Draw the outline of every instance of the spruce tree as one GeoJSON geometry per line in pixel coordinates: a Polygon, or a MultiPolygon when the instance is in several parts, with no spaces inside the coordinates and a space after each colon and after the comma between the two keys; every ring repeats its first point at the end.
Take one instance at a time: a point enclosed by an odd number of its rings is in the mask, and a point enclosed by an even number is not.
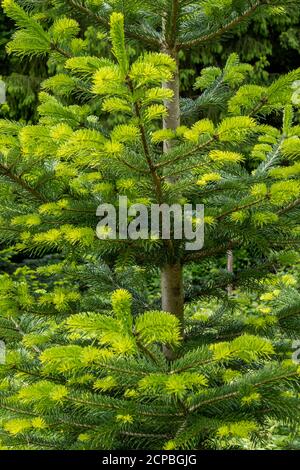
{"type": "Polygon", "coordinates": [[[36,269],[24,268],[2,278],[3,310],[0,327],[8,347],[8,359],[2,370],[3,446],[9,446],[13,436],[14,445],[29,448],[188,448],[217,447],[218,438],[230,439],[263,438],[263,430],[270,418],[291,422],[298,418],[299,404],[293,390],[298,384],[299,370],[291,360],[290,338],[298,331],[299,299],[291,277],[274,279],[270,273],[299,245],[299,128],[294,86],[300,78],[299,68],[264,87],[251,82],[252,67],[239,61],[237,54],[230,55],[224,68],[212,67],[203,70],[195,84],[196,99],[180,99],[178,54],[180,50],[202,46],[226,33],[253,15],[282,11],[281,2],[144,1],[142,11],[139,2],[66,2],[99,26],[99,41],[104,41],[108,30],[112,48],[110,57],[88,56],[78,21],[64,15],[65,2],[52,1],[56,12],[64,11],[50,26],[11,0],[3,0],[4,10],[20,27],[7,48],[19,57],[48,55],[59,73],[45,81],[40,95],[39,122],[33,126],[1,120],[1,237],[11,253],[57,254],[57,260],[36,269]],[[186,240],[145,240],[101,239],[96,237],[96,207],[103,202],[118,204],[119,195],[128,197],[129,204],[205,203],[205,246],[195,252],[184,249],[186,240]],[[253,263],[243,273],[220,273],[193,296],[223,295],[227,285],[246,286],[267,279],[267,295],[279,300],[273,311],[258,311],[251,316],[234,313],[235,300],[230,298],[225,305],[187,304],[185,319],[183,268],[193,262],[205,263],[242,247],[264,259],[264,264],[253,263]],[[159,269],[161,274],[161,305],[154,309],[141,288],[134,288],[144,269],[159,269]],[[137,59],[128,45],[137,43],[144,49],[137,59]],[[115,288],[110,311],[106,292],[115,288]],[[281,305],[286,294],[290,300],[286,308],[281,305]]]}

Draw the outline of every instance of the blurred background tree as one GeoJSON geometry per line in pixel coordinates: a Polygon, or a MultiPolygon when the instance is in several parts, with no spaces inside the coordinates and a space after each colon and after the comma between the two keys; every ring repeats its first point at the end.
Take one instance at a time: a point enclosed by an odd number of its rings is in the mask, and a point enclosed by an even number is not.
{"type": "Polygon", "coordinates": [[[47,77],[48,72],[46,60],[36,59],[25,59],[21,61],[17,58],[8,56],[5,47],[14,30],[14,24],[4,14],[2,7],[0,5],[0,76],[6,84],[7,102],[0,107],[0,117],[18,120],[23,120],[27,122],[35,122],[37,118],[36,108],[37,108],[38,95],[41,81],[47,77]]]}
{"type": "Polygon", "coordinates": [[[231,34],[219,41],[214,42],[210,47],[206,47],[199,50],[194,49],[182,54],[181,60],[185,62],[185,69],[182,73],[181,79],[183,89],[186,90],[190,88],[190,81],[199,74],[199,70],[204,66],[214,65],[223,66],[229,54],[238,50],[241,61],[254,64],[257,81],[262,82],[268,82],[271,76],[273,77],[282,73],[286,73],[299,65],[300,61],[300,12],[295,10],[294,15],[278,15],[258,20],[252,18],[248,24],[242,23],[237,30],[234,30],[231,34]]]}

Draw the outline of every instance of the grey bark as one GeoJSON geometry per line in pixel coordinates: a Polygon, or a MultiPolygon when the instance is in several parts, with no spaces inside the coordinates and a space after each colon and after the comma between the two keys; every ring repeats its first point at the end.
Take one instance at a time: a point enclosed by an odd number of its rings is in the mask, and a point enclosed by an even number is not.
{"type": "MultiPolygon", "coordinates": [[[[179,319],[182,333],[183,335],[184,321],[183,312],[184,308],[183,271],[181,263],[177,261],[166,263],[161,270],[161,285],[162,309],[173,314],[179,319]]],[[[165,105],[168,110],[168,115],[164,120],[163,125],[164,129],[175,129],[180,126],[180,86],[178,60],[178,56],[177,51],[172,51],[167,49],[163,51],[170,55],[176,61],[177,67],[173,80],[163,85],[167,88],[172,90],[174,94],[173,99],[165,102],[165,105]]],[[[170,360],[174,359],[173,351],[166,345],[164,349],[165,356],[170,360]]],[[[172,147],[172,142],[168,141],[164,141],[164,152],[167,153],[172,147]]]]}
{"type": "MultiPolygon", "coordinates": [[[[232,250],[228,250],[227,253],[227,269],[228,273],[233,274],[233,269],[234,259],[233,252],[232,250]]],[[[229,295],[231,295],[233,290],[233,288],[232,284],[229,284],[227,288],[228,294],[229,295]]]]}
{"type": "MultiPolygon", "coordinates": [[[[183,337],[184,325],[184,318],[183,314],[184,308],[184,301],[183,278],[182,267],[180,263],[173,264],[168,264],[163,267],[161,273],[161,282],[162,304],[162,310],[171,313],[177,317],[180,322],[181,334],[183,337]]],[[[169,345],[165,345],[163,349],[165,356],[168,360],[174,360],[176,356],[169,345]]]]}

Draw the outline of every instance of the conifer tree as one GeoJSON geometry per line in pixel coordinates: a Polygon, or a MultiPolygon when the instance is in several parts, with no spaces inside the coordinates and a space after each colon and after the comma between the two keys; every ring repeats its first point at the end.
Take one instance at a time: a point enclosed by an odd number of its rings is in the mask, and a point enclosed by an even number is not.
{"type": "MultiPolygon", "coordinates": [[[[280,306],[269,316],[255,315],[249,319],[230,316],[230,307],[212,309],[208,321],[188,318],[184,321],[184,297],[183,268],[190,263],[205,261],[242,247],[260,254],[266,261],[238,275],[222,273],[198,291],[198,296],[218,294],[230,283],[242,286],[266,277],[299,244],[299,130],[294,85],[300,78],[300,68],[263,87],[251,82],[251,66],[241,63],[237,55],[231,54],[223,70],[213,66],[202,71],[195,84],[197,99],[180,100],[178,58],[180,49],[199,47],[227,32],[252,15],[282,10],[281,2],[144,1],[148,22],[138,2],[66,2],[109,31],[113,58],[87,55],[77,20],[60,15],[52,25],[45,24],[11,0],[3,0],[4,10],[20,27],[7,48],[21,57],[47,55],[59,68],[59,73],[45,81],[40,95],[39,122],[35,127],[2,120],[0,172],[4,188],[1,193],[2,217],[0,235],[11,250],[42,254],[57,253],[60,261],[32,272],[26,268],[3,278],[3,317],[0,324],[13,351],[2,371],[5,376],[2,405],[4,413],[3,440],[5,446],[13,435],[20,446],[66,448],[154,447],[177,448],[216,446],[215,436],[245,438],[258,435],[268,417],[289,421],[298,418],[299,404],[293,393],[300,372],[287,358],[291,357],[290,337],[299,327],[297,320],[299,300],[292,287],[288,294],[293,299],[287,313],[294,322],[292,331],[287,326],[280,306]],[[205,203],[205,246],[195,252],[184,249],[186,240],[145,240],[101,239],[96,237],[96,207],[106,201],[117,205],[119,195],[127,196],[130,204],[205,203]],[[161,307],[151,310],[142,294],[134,292],[135,308],[131,309],[132,296],[124,289],[113,294],[113,312],[99,316],[99,309],[108,309],[104,288],[124,287],[127,280],[100,268],[100,259],[123,273],[129,268],[136,277],[145,267],[161,269],[161,307]],[[128,41],[138,41],[146,48],[136,60],[129,52],[128,41]],[[276,325],[279,343],[270,339],[276,325]],[[47,277],[42,286],[36,277],[38,273],[47,277]],[[175,425],[169,436],[170,421],[175,425]]],[[[59,12],[65,2],[56,1],[52,3],[59,12]]]]}

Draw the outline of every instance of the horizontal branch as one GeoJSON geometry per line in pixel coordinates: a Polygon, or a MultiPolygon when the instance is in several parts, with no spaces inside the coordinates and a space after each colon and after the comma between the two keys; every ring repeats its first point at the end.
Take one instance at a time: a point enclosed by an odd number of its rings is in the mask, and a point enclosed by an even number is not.
{"type": "Polygon", "coordinates": [[[176,162],[184,160],[189,157],[193,155],[199,151],[203,149],[216,140],[216,137],[210,139],[206,142],[195,147],[194,147],[189,151],[172,159],[167,160],[155,165],[155,168],[158,169],[166,167],[167,165],[176,163],[176,162]]]}
{"type": "MultiPolygon", "coordinates": [[[[196,411],[203,406],[212,404],[213,403],[220,401],[226,400],[232,398],[238,397],[241,393],[241,391],[236,391],[220,396],[211,398],[189,408],[189,412],[193,412],[196,411]]],[[[297,371],[296,372],[292,372],[284,375],[282,374],[276,377],[259,382],[255,384],[251,384],[253,388],[257,387],[258,388],[264,385],[278,381],[290,378],[299,375],[297,371]]]]}
{"type": "Polygon", "coordinates": [[[300,199],[297,199],[284,208],[278,211],[277,213],[278,215],[282,215],[292,210],[300,205],[300,199]]]}
{"type": "Polygon", "coordinates": [[[25,180],[18,176],[12,173],[10,169],[2,164],[0,162],[0,173],[1,173],[5,176],[11,181],[15,183],[21,187],[21,188],[30,193],[33,197],[39,201],[45,202],[45,200],[44,196],[29,185],[25,180]]]}
{"type": "Polygon", "coordinates": [[[223,253],[225,254],[228,250],[238,246],[239,242],[237,241],[229,241],[229,242],[224,245],[223,245],[209,249],[206,250],[196,251],[192,253],[186,254],[183,260],[184,263],[189,262],[195,261],[209,257],[212,257],[223,253]]]}
{"type": "MultiPolygon", "coordinates": [[[[72,402],[86,406],[90,406],[98,408],[106,409],[115,410],[119,409],[120,405],[119,403],[114,404],[105,402],[106,403],[99,403],[91,401],[73,397],[67,397],[66,400],[72,402]]],[[[180,418],[184,415],[181,413],[177,413],[153,412],[149,411],[149,412],[141,410],[138,410],[138,414],[141,416],[154,417],[163,417],[167,418],[176,417],[180,417],[180,418]]]]}
{"type": "Polygon", "coordinates": [[[149,175],[149,171],[141,168],[139,168],[135,166],[130,163],[119,157],[117,157],[117,160],[122,164],[126,166],[132,170],[141,174],[149,175]]]}
{"type": "Polygon", "coordinates": [[[256,205],[264,201],[267,198],[262,198],[264,199],[257,200],[250,203],[245,204],[241,206],[237,206],[234,208],[223,213],[218,216],[216,216],[216,220],[219,221],[223,220],[225,218],[233,213],[243,210],[247,209],[256,205]]]}
{"type": "Polygon", "coordinates": [[[229,31],[251,16],[257,9],[260,6],[269,2],[263,1],[257,1],[240,15],[217,30],[213,32],[192,40],[184,42],[178,44],[178,49],[182,49],[189,48],[200,45],[213,40],[221,36],[228,31],[229,31]]]}

